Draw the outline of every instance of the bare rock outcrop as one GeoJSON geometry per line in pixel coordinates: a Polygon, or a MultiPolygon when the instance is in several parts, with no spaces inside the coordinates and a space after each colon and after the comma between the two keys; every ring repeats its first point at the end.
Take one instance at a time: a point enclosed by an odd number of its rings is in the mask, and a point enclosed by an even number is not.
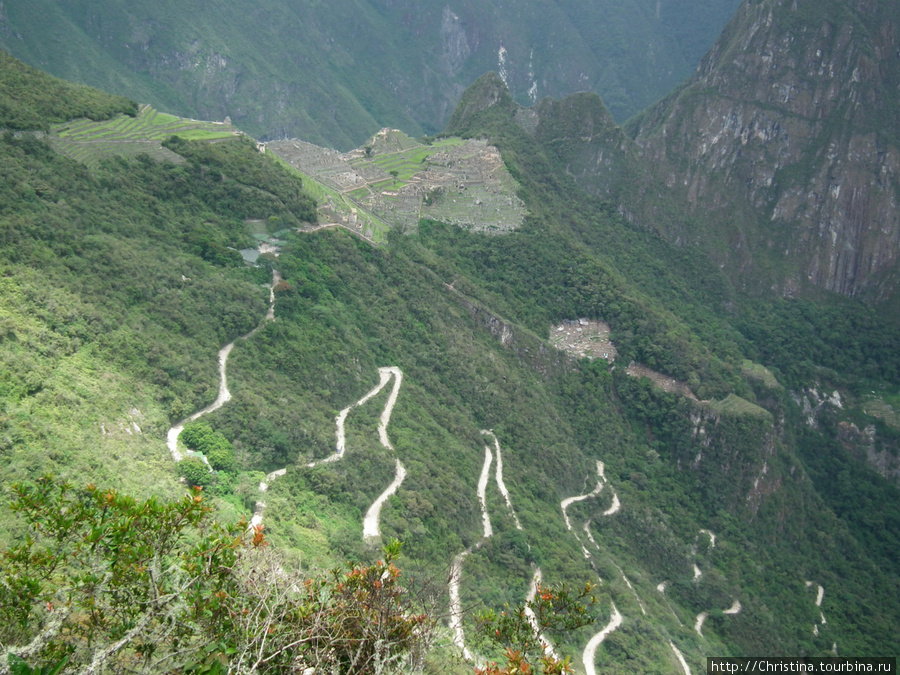
{"type": "Polygon", "coordinates": [[[632,130],[645,158],[662,169],[665,184],[684,193],[695,209],[719,215],[722,265],[734,270],[742,269],[761,255],[787,259],[795,279],[782,281],[784,289],[805,282],[852,297],[868,290],[882,296],[892,293],[882,277],[900,260],[900,209],[896,200],[900,165],[898,101],[898,35],[900,5],[881,1],[766,0],[744,3],[692,80],[646,114],[632,130]]]}

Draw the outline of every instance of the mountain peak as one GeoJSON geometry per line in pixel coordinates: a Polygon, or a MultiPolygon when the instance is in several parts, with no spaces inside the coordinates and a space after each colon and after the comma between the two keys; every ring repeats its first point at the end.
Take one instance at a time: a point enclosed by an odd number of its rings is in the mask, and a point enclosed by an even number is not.
{"type": "Polygon", "coordinates": [[[447,133],[464,136],[472,132],[475,127],[476,120],[481,118],[481,113],[490,110],[496,111],[504,117],[514,115],[519,106],[515,102],[504,80],[495,72],[488,72],[475,81],[463,94],[451,118],[447,128],[447,133]]]}

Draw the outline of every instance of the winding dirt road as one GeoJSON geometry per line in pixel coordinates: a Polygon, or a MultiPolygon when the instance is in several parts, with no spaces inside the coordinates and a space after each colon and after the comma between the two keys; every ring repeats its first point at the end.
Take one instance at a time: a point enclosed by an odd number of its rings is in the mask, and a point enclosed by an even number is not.
{"type": "MultiPolygon", "coordinates": [[[[584,648],[582,660],[587,675],[596,675],[594,660],[597,649],[609,635],[621,625],[623,618],[613,601],[611,618],[606,626],[593,636],[584,648]]],[[[600,494],[607,482],[604,471],[604,463],[598,460],[596,465],[598,478],[595,488],[589,493],[561,500],[560,505],[567,528],[581,545],[583,554],[590,562],[593,569],[597,572],[591,554],[573,529],[568,513],[568,507],[575,503],[592,498],[600,494]]],[[[610,516],[618,512],[622,508],[617,493],[613,492],[612,505],[603,512],[603,516],[610,516]]],[[[642,610],[646,614],[644,607],[630,583],[620,568],[616,565],[624,581],[635,595],[642,610]]],[[[591,519],[584,524],[584,530],[589,540],[599,550],[597,543],[590,532],[589,528],[591,519]]]]}
{"type": "Polygon", "coordinates": [[[493,534],[492,526],[487,508],[486,497],[487,484],[490,476],[490,469],[493,457],[489,448],[485,445],[485,456],[483,465],[477,487],[477,493],[482,513],[483,529],[483,538],[490,538],[493,534]]]}
{"type": "Polygon", "coordinates": [[[686,675],[691,675],[691,671],[684,657],[672,641],[669,641],[670,648],[671,648],[679,662],[685,674],[686,675]]]}
{"type": "Polygon", "coordinates": [[[567,530],[572,531],[573,529],[567,511],[568,507],[572,504],[578,502],[588,499],[597,495],[602,491],[606,482],[604,472],[604,465],[602,461],[597,461],[597,466],[598,480],[594,490],[586,494],[568,498],[561,501],[560,504],[563,514],[567,530]]]}
{"type": "MultiPolygon", "coordinates": [[[[811,581],[806,581],[805,584],[807,588],[817,585],[817,595],[815,603],[816,607],[820,609],[820,625],[826,625],[827,622],[823,612],[821,610],[821,606],[825,595],[824,587],[820,584],[816,584],[811,581]]],[[[819,625],[813,625],[813,634],[818,637],[819,634],[819,625]]]]}
{"type": "Polygon", "coordinates": [[[345,422],[348,415],[351,410],[364,404],[379,393],[385,386],[392,376],[395,377],[395,383],[391,394],[379,421],[379,437],[383,446],[393,449],[386,435],[386,429],[394,406],[396,402],[402,380],[402,373],[399,368],[391,367],[378,368],[379,376],[379,383],[359,400],[340,411],[336,418],[336,450],[334,454],[324,459],[308,463],[307,467],[313,467],[317,464],[335,462],[344,456],[346,442],[345,433],[345,422]]]}
{"type": "MultiPolygon", "coordinates": [[[[448,587],[450,601],[449,616],[449,626],[453,635],[453,642],[462,652],[466,661],[473,661],[473,655],[466,646],[462,620],[463,615],[460,597],[460,591],[463,562],[472,551],[480,548],[486,540],[493,536],[493,529],[487,507],[487,490],[490,479],[490,470],[493,463],[493,454],[489,445],[484,445],[485,455],[477,486],[477,493],[482,516],[482,537],[477,543],[455,556],[451,564],[448,587]]],[[[497,459],[494,477],[498,490],[503,497],[517,530],[523,529],[512,505],[510,494],[503,480],[501,447],[498,440],[491,430],[482,430],[481,435],[492,437],[497,459]]],[[[552,645],[546,637],[540,633],[533,610],[526,606],[525,613],[536,638],[542,643],[545,655],[555,656],[552,645]]],[[[542,578],[542,573],[539,567],[533,566],[534,572],[526,603],[533,601],[542,578]]]]}
{"type": "MultiPolygon", "coordinates": [[[[307,467],[338,461],[343,458],[346,448],[345,422],[352,409],[363,405],[383,390],[392,377],[394,383],[384,408],[379,418],[378,430],[379,440],[384,448],[394,450],[386,431],[402,385],[403,372],[397,367],[390,366],[378,368],[379,383],[357,401],[339,412],[335,419],[336,425],[336,442],[335,453],[324,459],[307,463],[307,467]]],[[[380,515],[382,507],[392,495],[396,493],[408,473],[399,458],[395,462],[395,476],[393,480],[368,509],[363,520],[363,538],[367,543],[380,537],[380,515]]]]}
{"type": "Polygon", "coordinates": [[[188,417],[169,429],[167,436],[167,445],[175,461],[180,462],[184,456],[178,448],[178,439],[186,424],[220,408],[232,398],[227,386],[227,374],[226,369],[228,357],[235,343],[231,342],[218,351],[219,375],[220,381],[218,395],[213,403],[188,417]]]}
{"type": "Polygon", "coordinates": [[[481,547],[482,543],[493,535],[493,530],[487,508],[486,499],[487,486],[490,475],[490,468],[493,458],[489,446],[484,446],[485,456],[477,487],[477,493],[482,514],[482,522],[483,532],[481,540],[454,557],[448,582],[448,588],[450,601],[449,616],[449,626],[453,634],[453,642],[462,652],[464,658],[468,661],[473,661],[473,656],[466,646],[462,620],[463,614],[460,597],[460,592],[462,569],[465,558],[473,551],[481,547]]]}
{"type": "Polygon", "coordinates": [[[473,550],[469,548],[454,557],[451,567],[448,584],[450,600],[449,625],[452,632],[454,645],[461,650],[466,661],[473,661],[473,656],[466,646],[462,622],[463,615],[460,596],[460,590],[462,567],[465,559],[473,550]]]}
{"type": "Polygon", "coordinates": [[[380,417],[378,430],[380,441],[385,448],[393,450],[394,449],[387,435],[387,428],[402,385],[403,375],[402,371],[396,367],[379,368],[380,375],[384,371],[394,377],[394,385],[380,417]]]}
{"type": "Polygon", "coordinates": [[[595,655],[597,650],[606,638],[621,625],[623,618],[616,607],[615,603],[612,603],[612,617],[606,626],[599,632],[593,636],[584,649],[582,657],[582,661],[587,675],[596,675],[595,664],[595,655]]]}
{"type": "MultiPolygon", "coordinates": [[[[597,460],[597,467],[598,480],[594,489],[589,493],[564,499],[560,503],[567,529],[571,532],[580,545],[585,559],[589,561],[601,584],[603,583],[590,552],[573,528],[568,513],[568,509],[572,504],[595,497],[602,492],[606,483],[604,462],[597,460]]],[[[621,504],[616,493],[613,490],[612,505],[601,514],[608,517],[618,512],[621,508],[621,504]]],[[[591,543],[599,550],[599,548],[590,531],[591,518],[582,526],[586,535],[591,543]]]]}
{"type": "Polygon", "coordinates": [[[542,572],[539,567],[533,566],[533,575],[526,600],[526,604],[524,612],[534,635],[541,643],[545,655],[554,658],[558,658],[551,642],[545,635],[541,633],[534,610],[527,603],[534,601],[538,589],[542,583],[542,572]]]}
{"type": "MultiPolygon", "coordinates": [[[[175,462],[181,461],[184,457],[178,446],[178,439],[186,424],[223,407],[232,397],[227,385],[227,360],[237,340],[227,344],[219,350],[217,356],[219,368],[219,387],[217,396],[213,403],[198,411],[170,428],[167,433],[167,446],[175,462]]],[[[252,337],[266,323],[275,319],[274,310],[275,301],[274,288],[282,278],[278,270],[273,270],[271,283],[269,287],[269,306],[266,314],[262,321],[249,332],[237,339],[246,340],[252,337]]],[[[250,529],[261,527],[266,504],[261,500],[256,502],[254,511],[249,524],[250,529]]],[[[275,478],[286,474],[286,468],[267,474],[266,481],[271,482],[275,478]]],[[[269,484],[265,481],[260,483],[260,492],[265,492],[269,484]]],[[[209,465],[205,456],[201,456],[204,462],[209,465]]]]}
{"type": "Polygon", "coordinates": [[[493,440],[497,459],[495,479],[499,490],[504,499],[508,509],[517,529],[522,530],[522,526],[516,514],[511,502],[510,494],[503,480],[503,466],[501,448],[498,440],[491,430],[482,430],[481,435],[490,436],[493,440]]]}
{"type": "Polygon", "coordinates": [[[393,481],[368,509],[363,521],[363,539],[368,540],[380,537],[380,515],[381,509],[384,504],[399,488],[406,476],[406,471],[399,459],[396,459],[396,468],[395,477],[393,481]]]}
{"type": "MultiPolygon", "coordinates": [[[[178,439],[186,424],[220,408],[232,398],[227,385],[227,360],[237,340],[227,344],[219,350],[217,357],[219,366],[219,387],[218,394],[214,402],[208,406],[196,412],[169,429],[167,436],[167,446],[175,461],[180,462],[184,456],[178,448],[178,439]]],[[[270,292],[270,305],[266,315],[260,323],[251,331],[238,339],[245,340],[253,336],[267,321],[274,320],[274,287],[281,278],[278,272],[273,270],[272,282],[269,288],[270,292]]]]}
{"type": "MultiPolygon", "coordinates": [[[[334,454],[324,459],[308,463],[307,467],[313,467],[319,464],[334,462],[343,458],[346,448],[345,422],[348,415],[352,409],[363,405],[383,390],[390,379],[394,378],[394,384],[379,419],[378,432],[380,442],[385,449],[394,450],[387,433],[388,425],[402,385],[403,372],[397,367],[390,366],[378,368],[379,383],[356,402],[340,411],[336,418],[336,449],[334,454]]],[[[382,507],[392,495],[396,493],[406,476],[406,470],[399,458],[395,462],[395,477],[385,490],[380,494],[369,508],[363,519],[363,539],[368,542],[380,537],[380,515],[382,507]]]]}

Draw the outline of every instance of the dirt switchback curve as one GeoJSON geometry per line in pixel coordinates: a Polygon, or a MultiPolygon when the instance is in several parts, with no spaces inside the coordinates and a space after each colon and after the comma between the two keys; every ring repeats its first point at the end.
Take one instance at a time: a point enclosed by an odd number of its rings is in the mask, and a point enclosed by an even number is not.
{"type": "MultiPolygon", "coordinates": [[[[227,360],[237,340],[233,340],[220,349],[217,355],[219,367],[219,385],[218,394],[214,402],[171,427],[167,434],[167,446],[175,461],[180,462],[184,456],[178,448],[178,439],[186,424],[197,419],[202,416],[219,409],[232,398],[227,383],[227,360]]],[[[275,286],[281,278],[278,272],[273,270],[272,282],[269,288],[270,292],[270,304],[266,315],[260,323],[253,330],[237,339],[246,340],[253,336],[265,323],[274,319],[274,290],[275,286]]]]}

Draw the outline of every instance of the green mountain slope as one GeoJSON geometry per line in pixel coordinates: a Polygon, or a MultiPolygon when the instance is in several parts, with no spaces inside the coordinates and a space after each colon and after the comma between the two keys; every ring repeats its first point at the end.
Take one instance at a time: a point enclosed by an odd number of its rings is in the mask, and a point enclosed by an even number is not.
{"type": "Polygon", "coordinates": [[[40,129],[52,122],[60,122],[79,117],[89,117],[95,120],[107,119],[117,114],[135,115],[138,107],[127,99],[110,95],[95,89],[76,85],[47,75],[27,66],[4,52],[0,53],[0,128],[20,130],[25,129],[40,129]]]}
{"type": "Polygon", "coordinates": [[[538,0],[518,4],[514,12],[499,2],[412,3],[359,0],[325,4],[272,1],[250,5],[230,0],[211,10],[206,3],[149,1],[132,7],[113,2],[6,1],[0,12],[0,46],[30,64],[67,79],[100,87],[181,115],[219,121],[228,116],[242,129],[260,138],[300,137],[311,142],[347,150],[387,125],[416,136],[441,130],[464,88],[486,71],[502,68],[519,101],[525,102],[589,89],[601,93],[617,118],[623,119],[645,108],[689,75],[737,5],[737,0],[643,0],[560,3],[538,0]]]}
{"type": "MultiPolygon", "coordinates": [[[[559,650],[616,672],[679,672],[679,655],[696,671],[709,654],[826,655],[899,653],[898,489],[854,457],[839,430],[874,422],[854,407],[863,386],[874,380],[891,392],[898,386],[897,350],[867,380],[859,380],[856,343],[808,345],[804,332],[756,335],[743,323],[757,308],[700,249],[677,247],[578,187],[557,153],[560,137],[523,115],[498,77],[485,77],[464,94],[450,132],[496,143],[528,213],[520,228],[498,237],[424,219],[415,234],[386,233],[386,245],[376,246],[347,226],[315,230],[316,213],[299,176],[248,139],[164,141],[177,162],[145,155],[98,158],[89,167],[53,150],[71,123],[44,138],[9,133],[0,138],[0,219],[3,303],[0,307],[0,449],[3,483],[49,471],[142,493],[176,494],[178,472],[202,481],[226,518],[258,517],[274,543],[306,564],[375,557],[378,540],[403,539],[409,584],[431,579],[432,609],[442,629],[426,662],[433,672],[472,672],[460,658],[454,617],[461,615],[462,643],[475,653],[492,654],[474,638],[473,610],[522,601],[537,569],[546,583],[598,581],[598,621],[576,633],[549,635],[559,650]],[[586,359],[552,346],[549,333],[577,333],[601,321],[608,324],[617,359],[586,359]],[[208,437],[233,454],[234,467],[188,473],[188,441],[208,437]],[[171,448],[167,442],[180,421],[205,410],[196,426],[171,448]],[[255,234],[266,241],[256,267],[245,266],[237,250],[253,248],[255,234]],[[779,358],[816,358],[807,368],[782,372],[779,358]],[[584,649],[607,625],[614,627],[594,654],[584,649]],[[766,346],[778,347],[789,356],[771,357],[766,346]]],[[[566,137],[589,122],[603,139],[619,138],[591,99],[544,106],[566,137]]],[[[855,324],[857,339],[877,341],[885,325],[872,316],[855,324]]],[[[873,449],[889,451],[891,433],[879,425],[873,449]]],[[[2,520],[7,542],[18,533],[16,521],[2,520]]]]}

